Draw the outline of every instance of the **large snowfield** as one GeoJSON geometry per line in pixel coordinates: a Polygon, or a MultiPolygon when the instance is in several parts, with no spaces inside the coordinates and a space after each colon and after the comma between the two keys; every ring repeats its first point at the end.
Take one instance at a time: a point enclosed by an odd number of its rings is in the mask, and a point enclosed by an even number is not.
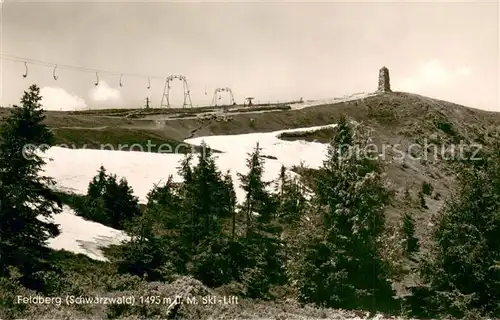
{"type": "MultiPolygon", "coordinates": [[[[86,194],[88,185],[102,164],[109,173],[126,178],[140,202],[145,203],[147,194],[155,184],[162,184],[171,174],[177,182],[180,178],[177,172],[180,162],[185,156],[181,154],[167,154],[132,151],[122,151],[75,149],[52,147],[43,154],[47,162],[44,168],[44,174],[52,177],[57,181],[56,189],[72,192],[78,194],[86,194]]],[[[247,173],[246,160],[258,142],[264,156],[273,156],[277,159],[265,159],[264,181],[276,180],[283,164],[287,167],[303,164],[308,167],[315,168],[321,165],[326,156],[327,146],[321,143],[300,141],[287,141],[277,138],[282,132],[314,131],[336,125],[323,126],[271,132],[234,135],[212,136],[189,139],[184,142],[199,145],[203,141],[212,148],[223,152],[216,155],[216,161],[222,173],[230,170],[236,189],[236,195],[239,203],[244,200],[244,191],[240,188],[237,173],[247,173]]],[[[94,222],[87,221],[77,216],[71,208],[65,206],[63,212],[53,217],[54,221],[60,225],[61,234],[49,242],[49,246],[54,249],[62,249],[76,253],[82,253],[96,260],[106,260],[99,247],[118,243],[129,238],[121,231],[112,229],[94,222]]],[[[196,164],[196,157],[192,163],[196,164]]]]}

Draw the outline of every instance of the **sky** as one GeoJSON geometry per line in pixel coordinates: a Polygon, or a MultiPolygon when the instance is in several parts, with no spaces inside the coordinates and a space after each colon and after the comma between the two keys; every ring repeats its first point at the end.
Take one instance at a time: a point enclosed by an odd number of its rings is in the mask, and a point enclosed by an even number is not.
{"type": "MultiPolygon", "coordinates": [[[[298,100],[324,99],[362,92],[372,92],[377,89],[379,69],[383,66],[389,67],[392,90],[420,94],[486,110],[499,111],[499,2],[334,2],[260,2],[244,1],[153,2],[149,1],[119,2],[51,2],[16,0],[0,0],[1,54],[23,58],[17,61],[0,59],[0,105],[6,106],[18,103],[24,90],[34,83],[40,86],[45,109],[67,110],[120,107],[143,107],[147,96],[153,106],[160,106],[167,76],[179,74],[186,76],[193,106],[210,105],[216,88],[230,88],[237,103],[242,103],[246,96],[261,102],[298,100]],[[23,59],[45,61],[48,65],[27,64],[28,74],[26,78],[21,77],[26,71],[23,59]],[[85,72],[62,67],[66,65],[89,69],[85,72]],[[57,64],[57,81],[53,77],[53,64],[57,64]],[[144,77],[124,76],[120,79],[121,73],[139,75],[144,77]]],[[[172,81],[170,91],[172,106],[181,106],[184,94],[182,81],[172,81]]],[[[229,96],[225,93],[219,98],[229,102],[229,96]]]]}

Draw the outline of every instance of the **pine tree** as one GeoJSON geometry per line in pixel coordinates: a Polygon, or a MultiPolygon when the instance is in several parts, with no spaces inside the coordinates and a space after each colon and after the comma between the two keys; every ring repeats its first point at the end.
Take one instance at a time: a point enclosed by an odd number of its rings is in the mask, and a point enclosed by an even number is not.
{"type": "Polygon", "coordinates": [[[59,234],[58,226],[41,218],[48,218],[52,215],[61,212],[61,204],[59,200],[49,188],[55,182],[51,178],[39,175],[45,162],[38,153],[45,151],[54,144],[53,134],[43,122],[44,118],[39,87],[33,84],[21,99],[21,106],[15,105],[11,113],[5,120],[0,130],[0,180],[1,184],[0,199],[1,204],[0,211],[0,272],[5,272],[5,268],[9,265],[17,266],[27,275],[34,273],[40,267],[38,259],[48,239],[59,234]]]}
{"type": "Polygon", "coordinates": [[[317,235],[312,235],[302,248],[303,254],[294,271],[301,301],[315,303],[329,307],[373,309],[388,307],[392,304],[392,293],[387,266],[381,255],[379,243],[385,227],[384,209],[389,199],[389,191],[385,188],[381,175],[381,169],[372,154],[358,156],[354,153],[364,148],[370,141],[369,137],[358,127],[355,132],[344,117],[339,122],[328,153],[328,157],[320,171],[315,192],[322,219],[320,227],[321,233],[317,235]]]}
{"type": "Polygon", "coordinates": [[[83,217],[117,229],[124,229],[126,224],[131,222],[134,218],[140,215],[140,211],[138,202],[138,198],[133,195],[133,189],[129,186],[127,181],[123,177],[118,182],[115,174],[107,174],[105,169],[102,165],[97,174],[89,184],[86,199],[86,209],[80,213],[83,217]]]}
{"type": "Polygon", "coordinates": [[[221,229],[221,218],[230,216],[227,205],[224,205],[220,202],[225,199],[229,199],[229,196],[223,194],[227,189],[224,184],[222,176],[215,163],[212,152],[204,143],[203,146],[205,152],[199,154],[197,164],[193,168],[189,168],[190,158],[186,158],[181,165],[181,174],[185,178],[182,189],[183,197],[183,210],[191,219],[191,225],[188,231],[191,237],[193,254],[196,250],[196,247],[210,237],[220,233],[221,229]]]}
{"type": "Polygon", "coordinates": [[[299,222],[307,209],[307,200],[304,194],[303,188],[298,179],[286,177],[286,168],[282,165],[278,179],[278,183],[279,207],[277,211],[277,215],[281,221],[288,225],[299,222]]]}
{"type": "Polygon", "coordinates": [[[127,231],[131,236],[131,240],[123,244],[117,255],[115,252],[115,262],[120,273],[129,273],[140,276],[145,276],[150,281],[166,280],[172,274],[176,272],[176,256],[171,254],[168,238],[156,233],[158,220],[160,218],[159,211],[160,207],[155,204],[147,207],[143,215],[134,218],[133,223],[127,224],[127,231]]]}
{"type": "Polygon", "coordinates": [[[272,201],[271,200],[271,195],[265,190],[271,183],[262,180],[264,164],[264,159],[261,154],[261,149],[258,143],[252,154],[248,154],[247,165],[249,172],[245,175],[238,173],[238,177],[240,178],[242,188],[246,193],[246,198],[244,203],[241,208],[245,214],[246,218],[246,233],[248,237],[252,222],[252,217],[254,214],[265,215],[267,220],[275,213],[272,201]]]}
{"type": "Polygon", "coordinates": [[[185,206],[194,218],[194,229],[190,229],[195,248],[192,259],[192,273],[206,284],[210,286],[216,286],[229,282],[231,278],[230,258],[226,253],[228,249],[229,243],[224,230],[224,219],[229,218],[234,214],[230,211],[234,208],[234,190],[230,189],[230,182],[225,181],[215,162],[213,154],[209,147],[203,143],[202,147],[205,152],[199,154],[197,164],[193,166],[191,184],[188,188],[188,196],[185,200],[185,206]]]}
{"type": "Polygon", "coordinates": [[[183,200],[181,189],[185,188],[182,183],[175,183],[171,174],[163,185],[155,185],[148,194],[146,207],[143,214],[133,219],[132,223],[126,224],[127,233],[131,235],[132,241],[124,244],[116,260],[120,271],[135,274],[141,276],[145,273],[149,280],[166,280],[170,275],[187,273],[187,265],[191,258],[189,247],[190,236],[185,236],[190,230],[190,219],[183,211],[183,200]]]}
{"type": "Polygon", "coordinates": [[[91,200],[92,201],[101,197],[105,192],[106,185],[108,180],[108,174],[106,173],[106,169],[101,165],[97,175],[94,177],[91,183],[89,183],[87,194],[87,195],[91,200]]]}
{"type": "Polygon", "coordinates": [[[493,155],[483,158],[482,165],[463,168],[459,174],[459,183],[458,190],[445,205],[437,220],[433,236],[434,244],[431,250],[432,254],[426,260],[422,267],[422,277],[429,284],[430,290],[423,288],[416,288],[415,292],[421,297],[419,302],[426,311],[433,311],[442,315],[451,315],[460,318],[466,316],[468,312],[475,312],[483,317],[496,316],[500,313],[500,245],[500,180],[500,148],[493,155]]]}
{"type": "Polygon", "coordinates": [[[227,171],[223,178],[225,188],[225,192],[223,192],[227,199],[224,199],[223,203],[227,204],[227,212],[231,212],[231,238],[234,239],[236,235],[236,203],[237,199],[236,198],[236,194],[234,188],[234,184],[231,176],[230,171],[227,171]]]}
{"type": "Polygon", "coordinates": [[[186,154],[184,158],[181,162],[178,168],[178,174],[183,178],[183,182],[179,186],[178,192],[181,204],[180,214],[182,218],[182,223],[180,220],[178,227],[180,235],[179,235],[182,239],[183,246],[189,256],[193,255],[196,247],[194,230],[196,229],[197,221],[194,210],[191,210],[192,202],[190,201],[193,197],[193,183],[192,154],[186,154]]]}
{"type": "Polygon", "coordinates": [[[246,192],[246,197],[245,202],[240,206],[246,215],[246,232],[244,241],[245,251],[249,258],[246,262],[246,266],[245,273],[247,278],[243,280],[247,284],[248,296],[256,298],[267,298],[270,285],[283,283],[285,279],[284,260],[284,251],[282,248],[281,233],[282,229],[277,220],[276,214],[278,207],[278,199],[269,193],[265,188],[271,183],[263,181],[263,176],[264,160],[260,153],[259,144],[249,156],[247,161],[248,173],[245,175],[239,174],[242,187],[246,192]]]}
{"type": "Polygon", "coordinates": [[[116,181],[116,176],[112,175],[108,177],[108,179],[105,192],[102,197],[104,205],[104,213],[109,226],[119,229],[124,229],[125,225],[140,215],[140,212],[138,202],[138,198],[133,195],[133,190],[127,183],[126,179],[121,178],[119,182],[116,181]]]}
{"type": "Polygon", "coordinates": [[[410,214],[406,213],[403,218],[402,230],[404,245],[404,251],[407,257],[412,257],[413,254],[419,250],[419,242],[415,235],[415,222],[413,218],[410,214]]]}

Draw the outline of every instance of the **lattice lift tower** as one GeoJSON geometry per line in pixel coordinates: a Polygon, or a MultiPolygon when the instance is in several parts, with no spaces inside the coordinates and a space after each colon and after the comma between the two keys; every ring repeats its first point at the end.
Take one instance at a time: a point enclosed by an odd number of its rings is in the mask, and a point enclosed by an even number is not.
{"type": "MultiPolygon", "coordinates": [[[[230,105],[235,105],[234,97],[231,89],[227,87],[225,88],[218,88],[214,90],[214,92],[212,102],[212,106],[217,106],[217,101],[218,97],[217,95],[223,92],[228,92],[230,96],[230,105]]],[[[221,98],[220,94],[219,96],[219,100],[221,98]]]]}
{"type": "Polygon", "coordinates": [[[170,106],[170,99],[169,101],[171,85],[169,84],[174,80],[178,80],[182,81],[183,85],[184,95],[183,106],[181,107],[185,108],[187,106],[192,107],[192,103],[189,89],[187,79],[185,76],[181,75],[172,75],[168,77],[167,77],[161,102],[161,107],[165,107],[169,108],[170,106]],[[166,105],[164,102],[166,98],[166,105]]]}

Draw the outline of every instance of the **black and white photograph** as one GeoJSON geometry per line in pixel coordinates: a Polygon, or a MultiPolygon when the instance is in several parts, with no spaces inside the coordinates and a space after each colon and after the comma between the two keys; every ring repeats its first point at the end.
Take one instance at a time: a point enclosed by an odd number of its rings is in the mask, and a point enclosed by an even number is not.
{"type": "Polygon", "coordinates": [[[496,1],[310,1],[206,0],[192,1],[0,0],[0,320],[174,319],[197,320],[317,320],[500,319],[500,3],[496,1]]]}

